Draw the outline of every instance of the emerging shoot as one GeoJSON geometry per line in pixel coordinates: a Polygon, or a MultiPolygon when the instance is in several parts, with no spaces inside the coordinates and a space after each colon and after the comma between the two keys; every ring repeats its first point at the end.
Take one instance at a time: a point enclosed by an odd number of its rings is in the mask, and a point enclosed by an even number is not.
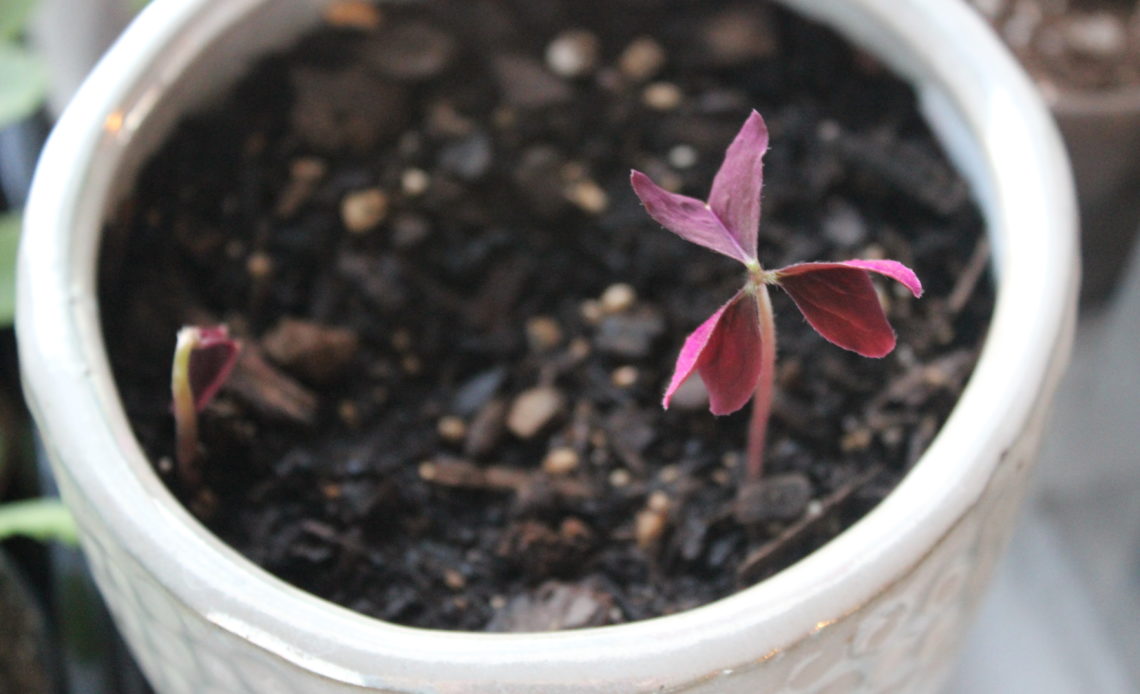
{"type": "Polygon", "coordinates": [[[171,383],[176,434],[176,463],[181,482],[188,488],[196,487],[200,480],[195,464],[198,452],[198,414],[214,397],[230,375],[237,361],[241,347],[240,342],[231,338],[225,325],[209,327],[185,326],[178,332],[172,368],[171,383]]]}
{"type": "Polygon", "coordinates": [[[666,410],[677,388],[696,371],[708,389],[711,413],[724,416],[742,408],[752,398],[754,402],[749,431],[746,478],[754,482],[761,476],[767,423],[771,408],[776,348],[775,329],[767,285],[777,285],[787,292],[811,326],[828,341],[866,357],[883,357],[894,349],[896,339],[872,285],[870,273],[880,274],[902,283],[918,298],[922,293],[922,285],[913,270],[894,260],[857,260],[801,263],[766,271],[756,257],[763,172],[762,158],[768,147],[768,130],[761,116],[754,110],[727,150],[723,163],[715,176],[707,202],[666,191],[641,172],[631,171],[631,184],[651,218],[684,239],[740,261],[748,272],[743,288],[694,331],[684,343],[662,402],[666,410]]]}

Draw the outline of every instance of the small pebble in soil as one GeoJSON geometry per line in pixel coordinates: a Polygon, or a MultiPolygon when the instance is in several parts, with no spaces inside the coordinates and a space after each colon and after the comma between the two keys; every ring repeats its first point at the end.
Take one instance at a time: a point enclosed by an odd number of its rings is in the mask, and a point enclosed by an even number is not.
{"type": "Polygon", "coordinates": [[[506,418],[507,427],[514,435],[522,439],[531,439],[563,412],[565,404],[564,396],[557,388],[546,386],[541,386],[521,392],[512,403],[506,418]]]}
{"type": "Polygon", "coordinates": [[[360,234],[371,230],[380,224],[387,215],[389,207],[389,200],[387,194],[379,189],[371,188],[349,192],[342,200],[340,209],[342,223],[349,232],[360,234]]]}
{"type": "Polygon", "coordinates": [[[525,55],[504,54],[495,57],[493,67],[499,86],[499,91],[506,105],[522,109],[538,109],[563,104],[573,99],[573,92],[567,83],[545,69],[541,63],[525,55]]]}
{"type": "Polygon", "coordinates": [[[622,74],[629,79],[636,82],[641,82],[655,77],[665,65],[667,58],[666,50],[654,38],[643,36],[635,39],[623,50],[618,59],[618,67],[622,74]]]}
{"type": "Polygon", "coordinates": [[[635,515],[634,529],[635,542],[644,550],[649,550],[657,544],[668,526],[669,514],[671,503],[669,497],[663,491],[657,490],[650,494],[646,501],[646,506],[635,515]]]}
{"type": "Polygon", "coordinates": [[[700,37],[706,49],[705,58],[720,66],[732,66],[771,55],[777,48],[777,42],[767,14],[755,8],[740,6],[724,10],[710,17],[698,29],[700,37]]]}
{"type": "Polygon", "coordinates": [[[578,468],[580,461],[579,455],[574,449],[566,447],[559,447],[551,450],[544,458],[542,464],[543,471],[552,476],[557,476],[569,474],[578,468]]]}
{"type": "Polygon", "coordinates": [[[698,160],[698,155],[696,149],[690,145],[684,144],[680,144],[671,148],[668,153],[668,160],[671,166],[680,169],[685,169],[690,168],[696,164],[698,160]]]}
{"type": "Polygon", "coordinates": [[[471,134],[476,128],[474,122],[460,113],[451,101],[441,100],[433,103],[428,114],[427,127],[428,133],[436,137],[447,138],[461,137],[471,134]]]}
{"type": "Polygon", "coordinates": [[[492,399],[482,406],[471,420],[464,444],[464,454],[478,458],[486,455],[495,449],[505,432],[507,411],[507,403],[499,399],[492,399]]]}
{"type": "Polygon", "coordinates": [[[289,171],[291,181],[301,181],[309,183],[313,183],[321,180],[326,174],[328,167],[327,163],[322,159],[310,156],[299,157],[290,162],[289,171]]]}
{"type": "Polygon", "coordinates": [[[590,356],[592,349],[589,341],[583,337],[575,337],[569,344],[566,351],[567,356],[571,362],[579,362],[590,356]]]}
{"type": "Polygon", "coordinates": [[[671,82],[655,82],[646,86],[642,93],[642,100],[645,105],[657,111],[670,111],[679,107],[683,100],[684,95],[680,87],[671,82]]]}
{"type": "Polygon", "coordinates": [[[633,307],[637,300],[636,290],[629,283],[615,283],[605,289],[599,299],[601,310],[607,314],[613,314],[623,312],[633,307]]]}
{"type": "Polygon", "coordinates": [[[586,299],[579,304],[579,314],[583,321],[588,325],[596,325],[602,319],[603,313],[601,302],[594,299],[586,299]]]}
{"type": "Polygon", "coordinates": [[[585,212],[596,215],[602,213],[607,209],[609,202],[607,194],[595,181],[588,179],[582,179],[569,184],[565,194],[568,200],[585,212]]]}
{"type": "Polygon", "coordinates": [[[359,339],[356,333],[349,329],[323,325],[314,322],[289,318],[284,318],[261,339],[261,346],[269,357],[289,371],[312,383],[326,384],[334,381],[343,375],[355,357],[359,346],[359,339]]]}
{"type": "Polygon", "coordinates": [[[330,25],[336,27],[366,30],[373,30],[378,28],[384,19],[378,7],[374,3],[363,0],[339,0],[329,5],[325,10],[323,16],[324,21],[330,25]]]}
{"type": "Polygon", "coordinates": [[[413,197],[419,196],[425,193],[431,184],[431,180],[429,174],[424,170],[417,168],[409,168],[404,171],[401,176],[401,188],[406,195],[413,197]]]}
{"type": "Polygon", "coordinates": [[[315,423],[319,402],[314,392],[269,362],[257,344],[247,344],[235,366],[227,386],[228,390],[267,419],[293,423],[307,427],[315,423]]]}
{"type": "Polygon", "coordinates": [[[467,434],[467,426],[465,421],[460,417],[452,415],[448,415],[440,418],[437,423],[437,432],[444,441],[454,444],[463,442],[467,434]]]}
{"type": "Polygon", "coordinates": [[[840,447],[844,452],[849,453],[867,449],[871,444],[873,440],[873,434],[869,429],[865,428],[858,428],[844,434],[840,440],[840,447]]]}
{"type": "Polygon", "coordinates": [[[558,322],[550,316],[540,315],[528,319],[525,327],[528,345],[534,353],[546,353],[557,347],[563,341],[563,331],[558,322]]]}
{"type": "Polygon", "coordinates": [[[246,269],[249,276],[256,281],[265,279],[271,275],[273,270],[273,261],[269,255],[259,251],[255,251],[248,256],[246,263],[246,269]]]}
{"type": "Polygon", "coordinates": [[[456,591],[461,590],[466,586],[467,582],[463,574],[452,568],[444,569],[443,576],[443,583],[449,588],[456,591]]]}
{"type": "Polygon", "coordinates": [[[734,507],[734,516],[740,524],[749,525],[773,521],[782,521],[793,520],[801,515],[812,496],[812,486],[807,477],[800,473],[787,473],[778,475],[770,475],[759,480],[746,483],[739,488],[734,507]]]}
{"type": "Polygon", "coordinates": [[[611,373],[611,382],[615,387],[622,388],[627,388],[631,387],[637,383],[639,376],[639,372],[636,366],[629,365],[624,365],[614,369],[611,373]]]}
{"type": "Polygon", "coordinates": [[[506,376],[505,368],[497,367],[477,373],[461,384],[456,390],[451,403],[451,409],[457,413],[465,416],[472,414],[479,409],[493,397],[503,383],[506,376]]]}
{"type": "Polygon", "coordinates": [[[444,71],[456,53],[456,43],[453,37],[434,25],[413,19],[386,27],[362,49],[362,58],[382,73],[401,81],[416,82],[427,80],[444,71]]]}
{"type": "Polygon", "coordinates": [[[601,45],[597,36],[586,30],[568,30],[555,37],[546,47],[545,58],[548,68],[557,75],[567,78],[577,78],[589,75],[598,67],[601,45]]]}
{"type": "Polygon", "coordinates": [[[629,470],[622,468],[617,468],[612,471],[608,477],[608,483],[615,488],[623,488],[628,486],[634,480],[629,470]]]}
{"type": "Polygon", "coordinates": [[[660,483],[664,485],[669,485],[675,483],[681,478],[682,472],[679,466],[675,464],[669,464],[661,468],[658,474],[657,478],[660,483]]]}

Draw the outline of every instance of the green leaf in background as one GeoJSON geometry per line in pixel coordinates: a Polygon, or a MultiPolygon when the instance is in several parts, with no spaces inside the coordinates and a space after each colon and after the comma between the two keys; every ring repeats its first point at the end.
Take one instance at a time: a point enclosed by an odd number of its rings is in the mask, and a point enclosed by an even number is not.
{"type": "Polygon", "coordinates": [[[19,34],[26,26],[30,18],[31,12],[39,0],[0,0],[0,41],[10,40],[19,34]]]}
{"type": "Polygon", "coordinates": [[[0,129],[31,115],[40,105],[45,95],[47,86],[47,72],[41,61],[18,44],[0,42],[0,129]]]}
{"type": "Polygon", "coordinates": [[[10,325],[13,321],[15,308],[15,282],[16,260],[20,233],[21,217],[17,212],[0,213],[0,328],[10,325]]]}
{"type": "Polygon", "coordinates": [[[0,505],[0,539],[17,535],[25,536],[41,541],[57,541],[71,545],[77,544],[77,530],[73,519],[66,507],[57,499],[33,499],[0,505]]]}

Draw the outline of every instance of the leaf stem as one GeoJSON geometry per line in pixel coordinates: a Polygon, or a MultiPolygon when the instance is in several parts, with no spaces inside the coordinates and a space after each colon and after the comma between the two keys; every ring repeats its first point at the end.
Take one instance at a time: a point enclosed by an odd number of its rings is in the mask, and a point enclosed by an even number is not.
{"type": "Polygon", "coordinates": [[[77,530],[75,522],[69,512],[58,499],[41,498],[0,504],[0,539],[20,535],[43,541],[55,540],[71,545],[77,544],[77,530]]]}
{"type": "Polygon", "coordinates": [[[197,456],[198,436],[197,410],[190,380],[190,366],[191,354],[198,345],[200,334],[196,327],[184,327],[178,332],[172,368],[171,383],[176,434],[176,458],[178,474],[183,484],[190,488],[197,486],[198,476],[194,463],[197,456]]]}
{"type": "Polygon", "coordinates": [[[768,423],[770,417],[775,373],[776,335],[772,309],[769,293],[765,284],[757,283],[756,294],[759,315],[761,360],[760,376],[754,396],[748,435],[747,456],[745,475],[746,482],[759,480],[763,469],[765,443],[768,423]]]}

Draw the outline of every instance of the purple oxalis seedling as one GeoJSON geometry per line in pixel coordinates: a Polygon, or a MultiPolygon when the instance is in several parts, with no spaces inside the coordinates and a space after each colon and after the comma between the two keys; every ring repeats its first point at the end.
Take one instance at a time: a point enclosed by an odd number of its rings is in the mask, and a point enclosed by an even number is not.
{"type": "Polygon", "coordinates": [[[748,445],[747,479],[758,480],[762,470],[764,443],[771,406],[776,348],[775,328],[767,285],[777,285],[787,292],[810,325],[828,341],[866,357],[882,357],[892,351],[897,341],[869,277],[872,272],[897,280],[919,298],[922,286],[914,271],[894,260],[858,260],[798,263],[774,270],[765,270],[756,257],[763,172],[762,158],[768,146],[768,130],[761,116],[753,111],[727,150],[725,158],[714,179],[707,202],[666,191],[641,172],[631,171],[631,184],[651,218],[686,240],[741,261],[748,273],[744,287],[687,337],[662,402],[666,409],[679,386],[696,371],[707,386],[711,413],[718,415],[732,414],[754,398],[748,445]]]}
{"type": "Polygon", "coordinates": [[[228,378],[237,362],[241,347],[240,342],[231,338],[225,325],[209,327],[184,326],[178,333],[173,362],[171,383],[176,434],[176,457],[178,473],[183,483],[189,487],[197,486],[198,476],[194,464],[198,450],[198,427],[197,416],[215,396],[228,378]]]}

